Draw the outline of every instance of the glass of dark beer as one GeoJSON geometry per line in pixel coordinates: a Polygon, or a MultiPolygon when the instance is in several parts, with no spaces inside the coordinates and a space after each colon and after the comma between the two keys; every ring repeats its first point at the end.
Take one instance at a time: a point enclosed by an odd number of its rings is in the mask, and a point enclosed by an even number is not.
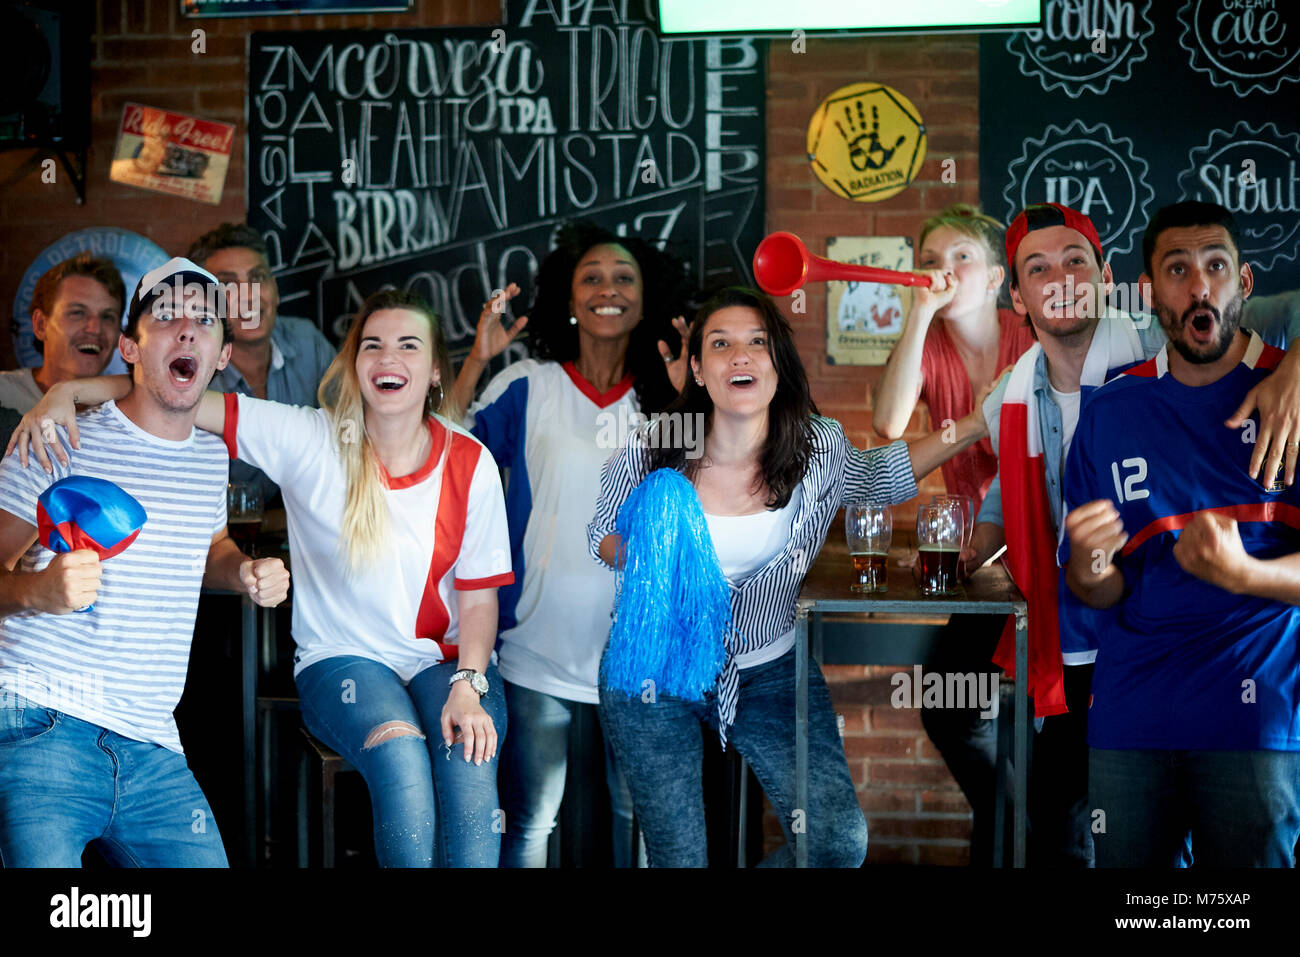
{"type": "Polygon", "coordinates": [[[974,501],[971,496],[950,493],[939,495],[934,495],[931,500],[931,504],[942,504],[948,502],[956,502],[962,511],[963,526],[962,549],[968,547],[972,536],[976,513],[974,501]]]}
{"type": "Polygon", "coordinates": [[[264,515],[261,491],[257,485],[249,483],[229,483],[228,488],[228,530],[231,537],[246,556],[254,557],[256,539],[261,527],[264,515]]]}
{"type": "Polygon", "coordinates": [[[846,538],[854,572],[851,591],[865,593],[887,591],[886,561],[892,538],[892,513],[889,506],[863,503],[852,503],[846,506],[845,519],[846,538]]]}
{"type": "Polygon", "coordinates": [[[960,506],[954,502],[919,506],[916,527],[918,551],[917,565],[920,575],[920,588],[923,594],[932,596],[950,594],[956,591],[958,560],[963,540],[963,518],[960,506]]]}

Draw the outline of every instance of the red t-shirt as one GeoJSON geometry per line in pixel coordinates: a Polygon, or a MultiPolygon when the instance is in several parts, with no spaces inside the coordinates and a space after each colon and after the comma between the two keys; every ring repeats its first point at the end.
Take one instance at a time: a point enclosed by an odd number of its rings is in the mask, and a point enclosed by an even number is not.
{"type": "MultiPolygon", "coordinates": [[[[972,412],[974,398],[967,371],[948,334],[943,319],[936,319],[928,330],[922,353],[921,370],[923,381],[920,398],[928,407],[932,429],[940,429],[945,419],[957,420],[972,412]]],[[[997,461],[989,439],[985,438],[942,464],[943,482],[950,493],[972,496],[977,510],[997,471],[997,461]]],[[[999,372],[1015,362],[1035,341],[1025,318],[1010,310],[998,310],[1001,332],[997,362],[999,372]]]]}

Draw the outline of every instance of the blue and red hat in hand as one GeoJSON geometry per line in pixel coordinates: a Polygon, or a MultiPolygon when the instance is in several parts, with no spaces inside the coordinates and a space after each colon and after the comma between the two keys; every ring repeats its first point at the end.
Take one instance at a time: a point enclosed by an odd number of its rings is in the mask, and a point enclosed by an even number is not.
{"type": "Polygon", "coordinates": [[[102,562],[121,553],[134,542],[147,519],[145,509],[136,499],[113,482],[88,476],[74,475],[55,482],[38,497],[37,516],[39,539],[43,546],[55,553],[64,553],[82,549],[92,550],[102,562]]]}

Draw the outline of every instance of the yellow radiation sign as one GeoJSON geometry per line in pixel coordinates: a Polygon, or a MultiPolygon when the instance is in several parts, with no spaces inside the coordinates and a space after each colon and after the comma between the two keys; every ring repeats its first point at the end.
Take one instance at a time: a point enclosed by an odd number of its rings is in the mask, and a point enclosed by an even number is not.
{"type": "Polygon", "coordinates": [[[911,101],[891,87],[878,83],[858,83],[838,89],[824,100],[812,116],[807,133],[807,151],[814,171],[823,184],[841,197],[858,201],[880,201],[896,195],[908,186],[919,172],[926,153],[926,130],[921,116],[911,101]]]}

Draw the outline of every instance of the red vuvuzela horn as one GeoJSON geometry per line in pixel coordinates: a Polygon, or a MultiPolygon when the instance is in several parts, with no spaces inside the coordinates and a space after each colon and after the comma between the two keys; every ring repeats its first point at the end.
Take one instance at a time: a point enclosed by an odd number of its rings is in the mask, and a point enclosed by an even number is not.
{"type": "Polygon", "coordinates": [[[772,296],[788,296],[808,282],[823,281],[842,281],[875,282],[909,286],[930,286],[930,278],[923,275],[835,261],[811,254],[797,236],[787,232],[773,232],[760,241],[753,258],[754,278],[762,290],[772,296]]]}

